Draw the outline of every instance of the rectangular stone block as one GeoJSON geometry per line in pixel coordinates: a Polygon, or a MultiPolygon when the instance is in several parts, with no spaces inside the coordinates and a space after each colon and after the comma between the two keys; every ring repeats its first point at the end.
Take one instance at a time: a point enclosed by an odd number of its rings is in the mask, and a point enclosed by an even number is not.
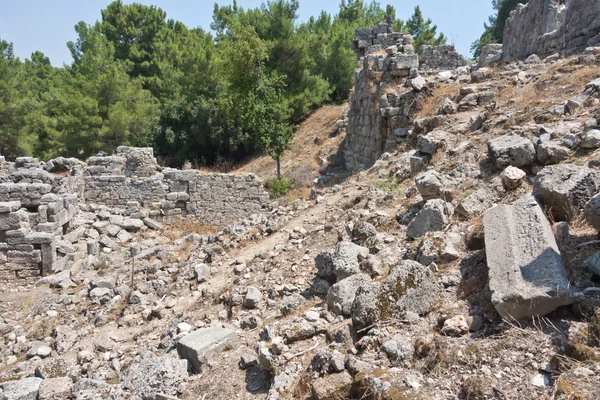
{"type": "Polygon", "coordinates": [[[489,284],[492,295],[492,301],[496,309],[503,318],[512,319],[534,316],[540,316],[550,313],[560,306],[572,303],[569,288],[569,283],[551,226],[541,208],[533,197],[527,197],[511,205],[499,205],[485,212],[484,217],[485,244],[489,276],[489,284]]]}
{"type": "Polygon", "coordinates": [[[34,250],[30,252],[21,251],[13,250],[9,250],[7,253],[9,263],[30,264],[36,264],[41,262],[41,254],[40,250],[34,250]]]}
{"type": "Polygon", "coordinates": [[[8,213],[16,211],[20,209],[21,207],[21,202],[19,201],[11,201],[9,202],[0,202],[0,213],[8,213]]]}

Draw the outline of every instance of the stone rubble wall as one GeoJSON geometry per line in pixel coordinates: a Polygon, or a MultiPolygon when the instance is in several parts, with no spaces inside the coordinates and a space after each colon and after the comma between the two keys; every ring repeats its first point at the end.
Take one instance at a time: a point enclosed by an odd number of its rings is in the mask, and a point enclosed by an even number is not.
{"type": "Polygon", "coordinates": [[[209,224],[222,224],[263,212],[269,203],[269,196],[262,186],[262,182],[253,174],[243,175],[203,173],[193,170],[179,170],[160,167],[152,155],[152,149],[140,149],[119,147],[116,156],[100,157],[91,157],[84,169],[84,198],[86,202],[110,206],[125,207],[129,201],[136,201],[146,208],[160,212],[160,215],[168,218],[177,215],[187,215],[195,217],[209,224]]]}
{"type": "Polygon", "coordinates": [[[503,40],[503,55],[502,60],[506,62],[523,59],[533,54],[537,54],[542,59],[550,55],[558,53],[564,56],[570,55],[576,51],[587,47],[596,46],[600,43],[600,0],[567,0],[562,4],[554,0],[531,0],[525,5],[520,5],[512,13],[506,23],[503,40]]]}
{"type": "Polygon", "coordinates": [[[461,67],[467,66],[467,61],[464,56],[457,52],[454,46],[450,45],[438,46],[421,45],[419,49],[419,69],[421,73],[435,72],[445,70],[452,70],[461,67]]]}
{"type": "Polygon", "coordinates": [[[194,170],[178,170],[159,166],[155,159],[151,148],[118,147],[115,155],[91,157],[86,164],[78,160],[59,157],[44,163],[32,157],[19,157],[13,164],[0,157],[0,283],[9,282],[24,284],[34,283],[46,273],[54,273],[60,270],[67,254],[60,246],[69,235],[80,236],[81,232],[74,224],[76,214],[87,205],[116,207],[126,211],[134,205],[143,207],[150,212],[138,212],[141,220],[124,223],[124,228],[138,229],[145,224],[154,229],[159,229],[158,224],[147,218],[147,214],[156,219],[168,219],[177,215],[197,217],[202,223],[218,225],[247,218],[254,214],[264,213],[269,204],[269,196],[256,176],[252,174],[245,175],[201,173],[194,170]]]}
{"type": "Polygon", "coordinates": [[[387,150],[394,149],[400,137],[402,130],[408,126],[419,105],[422,94],[410,86],[409,82],[418,78],[419,56],[413,52],[413,39],[411,35],[392,32],[390,23],[383,23],[369,29],[358,29],[351,47],[357,54],[358,61],[354,76],[354,90],[351,96],[346,137],[342,146],[342,152],[346,168],[351,171],[355,171],[368,168],[387,150]]]}

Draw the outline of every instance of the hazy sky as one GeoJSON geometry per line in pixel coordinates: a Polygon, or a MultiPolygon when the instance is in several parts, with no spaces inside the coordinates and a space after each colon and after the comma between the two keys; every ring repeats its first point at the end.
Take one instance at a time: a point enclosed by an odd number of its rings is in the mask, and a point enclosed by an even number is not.
{"type": "MultiPolygon", "coordinates": [[[[4,0],[0,11],[0,38],[13,43],[16,56],[22,59],[30,57],[32,52],[39,50],[49,57],[53,65],[59,66],[72,60],[66,45],[68,41],[77,39],[73,28],[78,21],[84,21],[90,24],[101,18],[100,11],[109,4],[112,0],[4,0]]],[[[480,36],[483,30],[483,24],[493,12],[490,0],[392,0],[379,2],[383,5],[392,3],[396,8],[398,17],[402,19],[409,18],[415,6],[420,5],[425,16],[431,18],[448,37],[448,42],[455,45],[462,54],[469,55],[470,44],[480,36]]],[[[200,27],[208,29],[211,22],[214,1],[196,0],[137,0],[136,2],[160,7],[167,13],[167,17],[181,21],[189,27],[200,27]]],[[[339,8],[339,0],[300,0],[300,20],[305,21],[311,16],[316,16],[323,10],[335,15],[339,8]]],[[[264,0],[238,0],[238,4],[245,8],[253,8],[259,6],[264,0]]],[[[232,1],[216,1],[220,4],[230,4],[232,1]]],[[[125,4],[134,2],[126,0],[125,4]]]]}

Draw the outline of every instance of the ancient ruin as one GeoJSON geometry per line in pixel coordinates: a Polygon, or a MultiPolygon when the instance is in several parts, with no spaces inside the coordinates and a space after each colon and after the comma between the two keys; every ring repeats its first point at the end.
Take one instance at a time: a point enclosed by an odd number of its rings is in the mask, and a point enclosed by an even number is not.
{"type": "MultiPolygon", "coordinates": [[[[57,158],[44,163],[29,157],[19,157],[14,163],[6,162],[2,157],[0,183],[0,282],[35,283],[41,276],[62,270],[72,247],[68,242],[74,242],[83,237],[83,221],[74,221],[80,208],[88,206],[107,206],[123,212],[115,224],[127,231],[137,231],[146,226],[156,229],[159,221],[172,221],[174,216],[180,215],[195,218],[207,224],[221,225],[265,211],[270,199],[256,175],[217,174],[160,167],[153,156],[152,148],[119,147],[115,155],[91,157],[86,164],[76,159],[57,158]]],[[[89,254],[96,254],[98,246],[91,245],[89,254]]],[[[111,247],[108,241],[101,242],[99,247],[111,247]]]]}

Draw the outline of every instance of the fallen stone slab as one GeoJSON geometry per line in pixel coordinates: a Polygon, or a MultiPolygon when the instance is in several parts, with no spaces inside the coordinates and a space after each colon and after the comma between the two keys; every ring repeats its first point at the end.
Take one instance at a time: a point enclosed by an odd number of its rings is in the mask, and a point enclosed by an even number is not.
{"type": "Polygon", "coordinates": [[[227,328],[212,327],[197,330],[181,338],[177,344],[177,350],[180,357],[186,359],[191,363],[194,370],[198,373],[202,371],[202,367],[210,357],[222,351],[226,348],[235,346],[237,340],[235,331],[227,328]]]}
{"type": "Polygon", "coordinates": [[[143,223],[149,228],[153,230],[163,231],[163,227],[161,224],[154,220],[148,217],[147,217],[143,219],[143,223]]]}
{"type": "Polygon", "coordinates": [[[597,194],[600,189],[600,172],[590,168],[567,164],[561,164],[545,167],[536,177],[533,189],[533,194],[541,204],[549,209],[557,220],[569,220],[583,209],[593,196],[597,194]]]}
{"type": "Polygon", "coordinates": [[[484,224],[486,255],[489,272],[489,286],[492,293],[492,302],[501,316],[508,319],[519,319],[525,317],[546,315],[560,306],[573,303],[569,291],[569,283],[551,226],[541,208],[533,197],[528,196],[512,205],[499,205],[484,213],[484,224]]]}

